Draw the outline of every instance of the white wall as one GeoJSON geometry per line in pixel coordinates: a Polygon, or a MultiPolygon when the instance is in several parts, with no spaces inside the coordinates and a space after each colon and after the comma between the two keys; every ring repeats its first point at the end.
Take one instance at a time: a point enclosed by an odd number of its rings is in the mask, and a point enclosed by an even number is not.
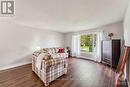
{"type": "MultiPolygon", "coordinates": [[[[115,23],[103,26],[104,27],[99,27],[95,29],[83,31],[78,31],[82,33],[83,32],[89,32],[92,31],[90,32],[94,31],[94,32],[98,30],[101,30],[105,32],[106,33],[114,33],[114,35],[113,39],[121,39],[123,42],[124,37],[123,36],[123,22],[117,22],[119,23],[115,23]]],[[[71,44],[72,38],[72,36],[74,32],[70,33],[66,33],[65,36],[65,41],[66,43],[65,44],[66,46],[70,46],[71,48],[72,42],[71,44]]],[[[107,36],[103,36],[105,37],[107,36]]],[[[104,39],[105,39],[106,38],[104,38],[104,39]]]]}
{"type": "Polygon", "coordinates": [[[12,67],[25,64],[31,62],[31,54],[35,51],[37,47],[47,48],[52,47],[63,47],[64,45],[64,34],[62,33],[55,32],[44,30],[39,29],[35,29],[33,28],[20,25],[12,23],[13,22],[8,22],[0,21],[0,70],[3,69],[12,67]]]}
{"type": "Polygon", "coordinates": [[[130,3],[129,6],[127,10],[124,22],[124,34],[125,44],[126,46],[130,46],[130,3]]]}

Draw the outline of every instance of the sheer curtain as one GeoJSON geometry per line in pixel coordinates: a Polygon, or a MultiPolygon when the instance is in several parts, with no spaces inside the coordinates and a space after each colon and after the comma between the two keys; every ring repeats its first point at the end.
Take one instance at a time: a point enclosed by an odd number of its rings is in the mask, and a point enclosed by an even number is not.
{"type": "Polygon", "coordinates": [[[80,55],[80,35],[76,34],[75,34],[73,35],[72,36],[72,56],[79,57],[80,55]]]}
{"type": "Polygon", "coordinates": [[[97,32],[97,47],[96,60],[94,61],[101,62],[101,47],[102,49],[101,45],[103,38],[103,33],[104,32],[101,31],[97,32]]]}

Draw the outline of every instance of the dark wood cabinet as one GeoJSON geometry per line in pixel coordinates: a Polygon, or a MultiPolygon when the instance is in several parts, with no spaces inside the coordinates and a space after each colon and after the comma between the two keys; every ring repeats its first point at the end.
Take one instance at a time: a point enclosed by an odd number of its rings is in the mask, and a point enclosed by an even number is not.
{"type": "Polygon", "coordinates": [[[102,63],[104,63],[112,67],[112,68],[116,68],[117,67],[120,56],[121,48],[121,41],[119,40],[103,40],[102,43],[102,63]]]}

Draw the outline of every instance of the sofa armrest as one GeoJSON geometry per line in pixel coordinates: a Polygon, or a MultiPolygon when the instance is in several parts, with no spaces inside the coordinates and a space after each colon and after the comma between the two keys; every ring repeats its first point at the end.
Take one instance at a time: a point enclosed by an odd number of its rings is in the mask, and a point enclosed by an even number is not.
{"type": "Polygon", "coordinates": [[[42,53],[39,51],[35,51],[32,55],[32,57],[37,57],[42,53]]]}

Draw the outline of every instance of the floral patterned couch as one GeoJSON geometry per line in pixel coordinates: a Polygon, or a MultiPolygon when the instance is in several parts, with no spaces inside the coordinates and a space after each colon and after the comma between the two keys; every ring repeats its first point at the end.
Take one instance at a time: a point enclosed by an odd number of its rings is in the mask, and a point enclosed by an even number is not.
{"type": "Polygon", "coordinates": [[[45,84],[45,86],[48,86],[50,82],[51,82],[64,74],[68,73],[67,72],[67,69],[68,65],[66,57],[67,58],[68,56],[67,49],[65,48],[44,48],[40,50],[34,52],[32,56],[32,69],[45,84]],[[60,49],[65,49],[61,52],[58,51],[60,50],[62,50],[60,49]]]}

